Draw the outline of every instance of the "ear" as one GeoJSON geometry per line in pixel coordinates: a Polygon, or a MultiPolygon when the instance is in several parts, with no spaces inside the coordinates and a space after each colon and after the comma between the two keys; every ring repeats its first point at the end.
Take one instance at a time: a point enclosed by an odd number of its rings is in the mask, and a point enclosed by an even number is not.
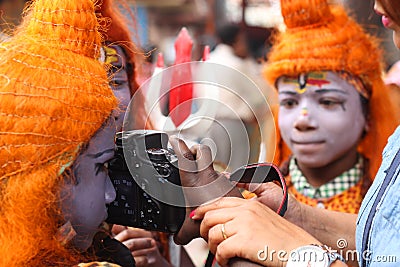
{"type": "Polygon", "coordinates": [[[370,130],[371,126],[371,122],[369,114],[368,117],[366,119],[363,131],[361,136],[361,140],[362,139],[367,135],[370,130]]]}
{"type": "Polygon", "coordinates": [[[366,117],[366,119],[364,128],[364,132],[365,134],[368,133],[371,127],[371,118],[369,113],[366,117]]]}
{"type": "Polygon", "coordinates": [[[364,127],[364,132],[367,133],[369,132],[370,128],[370,120],[367,120],[364,127]]]}

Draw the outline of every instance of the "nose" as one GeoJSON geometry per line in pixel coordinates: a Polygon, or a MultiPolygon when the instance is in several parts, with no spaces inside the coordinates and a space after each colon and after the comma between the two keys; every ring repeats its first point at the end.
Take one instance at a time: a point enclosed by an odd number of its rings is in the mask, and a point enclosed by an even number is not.
{"type": "Polygon", "coordinates": [[[114,187],[112,183],[110,178],[108,177],[107,176],[105,187],[105,200],[106,204],[110,204],[112,202],[116,199],[116,192],[114,187]]]}
{"type": "Polygon", "coordinates": [[[317,128],[317,124],[309,110],[306,111],[306,112],[303,110],[301,110],[294,123],[294,128],[295,128],[299,131],[308,131],[313,130],[317,128]]]}

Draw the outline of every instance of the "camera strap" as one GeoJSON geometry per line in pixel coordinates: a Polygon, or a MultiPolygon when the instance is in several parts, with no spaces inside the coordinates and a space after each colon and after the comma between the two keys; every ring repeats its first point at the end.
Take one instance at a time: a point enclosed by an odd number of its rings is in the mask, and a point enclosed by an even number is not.
{"type": "Polygon", "coordinates": [[[280,216],[284,216],[287,209],[288,197],[287,189],[285,180],[282,174],[276,165],[269,163],[256,163],[243,166],[231,173],[230,177],[230,181],[238,183],[260,183],[273,182],[275,181],[279,183],[282,189],[283,195],[280,205],[277,212],[280,216]]]}

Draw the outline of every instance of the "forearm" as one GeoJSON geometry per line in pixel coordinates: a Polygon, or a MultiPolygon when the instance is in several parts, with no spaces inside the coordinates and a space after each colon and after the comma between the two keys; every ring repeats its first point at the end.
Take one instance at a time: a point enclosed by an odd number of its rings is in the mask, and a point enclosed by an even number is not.
{"type": "Polygon", "coordinates": [[[316,208],[302,204],[300,226],[315,237],[324,244],[328,245],[333,249],[345,251],[350,250],[355,250],[355,236],[357,215],[355,214],[345,213],[316,208]]]}

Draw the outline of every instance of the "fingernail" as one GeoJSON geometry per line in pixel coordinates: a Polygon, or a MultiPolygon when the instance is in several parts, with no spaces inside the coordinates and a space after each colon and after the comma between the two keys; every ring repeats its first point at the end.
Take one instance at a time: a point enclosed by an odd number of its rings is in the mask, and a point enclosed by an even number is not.
{"type": "Polygon", "coordinates": [[[189,216],[192,220],[195,215],[196,209],[192,211],[191,212],[189,216]]]}

